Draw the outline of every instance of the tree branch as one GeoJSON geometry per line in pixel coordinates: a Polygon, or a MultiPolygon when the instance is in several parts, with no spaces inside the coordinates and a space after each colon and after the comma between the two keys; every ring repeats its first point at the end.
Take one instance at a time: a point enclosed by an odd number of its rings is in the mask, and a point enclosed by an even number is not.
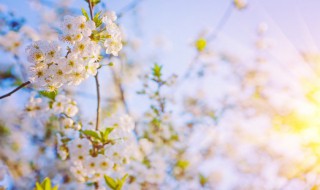
{"type": "Polygon", "coordinates": [[[91,20],[93,20],[93,8],[91,0],[88,0],[89,8],[91,20]]]}
{"type": "Polygon", "coordinates": [[[100,112],[100,86],[98,78],[98,71],[97,74],[95,76],[96,87],[97,97],[97,102],[96,117],[96,130],[99,130],[99,124],[100,118],[99,120],[100,112]]]}
{"type": "Polygon", "coordinates": [[[214,30],[207,38],[208,41],[210,42],[216,38],[218,34],[222,29],[229,19],[234,9],[234,5],[233,2],[229,4],[229,5],[220,19],[214,30]]]}
{"type": "MultiPolygon", "coordinates": [[[[94,78],[95,78],[96,88],[97,97],[97,101],[96,118],[96,128],[94,129],[99,130],[100,114],[100,86],[98,76],[98,70],[97,73],[94,78]]],[[[91,20],[93,20],[93,8],[91,0],[88,0],[89,7],[91,20]]],[[[99,189],[99,182],[95,182],[94,185],[94,186],[96,190],[99,189]]]]}
{"type": "Polygon", "coordinates": [[[2,99],[10,96],[14,93],[26,86],[30,84],[32,82],[28,81],[24,83],[19,86],[10,92],[4,95],[0,96],[0,99],[2,99]]]}
{"type": "MultiPolygon", "coordinates": [[[[99,130],[100,114],[100,86],[98,78],[98,70],[97,73],[95,76],[96,89],[97,97],[97,101],[96,118],[96,130],[99,130]]],[[[91,0],[88,0],[89,7],[91,20],[93,20],[93,8],[91,0]]]]}

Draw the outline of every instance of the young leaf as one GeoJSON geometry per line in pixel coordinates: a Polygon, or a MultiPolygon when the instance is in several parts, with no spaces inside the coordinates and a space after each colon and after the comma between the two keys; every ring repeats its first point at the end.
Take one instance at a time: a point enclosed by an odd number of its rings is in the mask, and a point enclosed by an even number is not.
{"type": "Polygon", "coordinates": [[[56,89],[55,91],[39,91],[39,93],[40,95],[48,98],[52,100],[55,100],[55,96],[56,97],[58,93],[56,89]]]}
{"type": "Polygon", "coordinates": [[[160,78],[162,76],[161,69],[162,71],[162,66],[161,66],[157,64],[156,63],[152,69],[153,75],[154,76],[157,78],[160,78]]]}
{"type": "Polygon", "coordinates": [[[104,175],[104,178],[106,183],[112,190],[116,190],[117,186],[117,185],[116,181],[112,178],[106,175],[104,175]]]}
{"type": "Polygon", "coordinates": [[[36,186],[34,190],[44,190],[38,182],[36,182],[36,186]]]}
{"type": "Polygon", "coordinates": [[[202,186],[206,186],[204,185],[208,182],[208,178],[207,178],[201,174],[199,174],[199,181],[201,185],[202,186]]]}
{"type": "Polygon", "coordinates": [[[45,178],[42,182],[41,184],[37,182],[36,183],[34,190],[58,190],[58,186],[53,187],[51,186],[51,182],[50,178],[45,178]]]}
{"type": "Polygon", "coordinates": [[[51,182],[50,178],[45,178],[41,185],[43,185],[41,186],[45,189],[43,190],[51,190],[51,182]]]}
{"type": "Polygon", "coordinates": [[[119,182],[118,186],[118,190],[121,190],[123,186],[124,185],[126,180],[129,175],[127,174],[123,176],[119,182]]]}
{"type": "Polygon", "coordinates": [[[104,139],[104,133],[101,131],[99,131],[100,138],[103,139],[104,139]]]}
{"type": "Polygon", "coordinates": [[[0,137],[3,137],[9,135],[11,133],[10,129],[3,124],[4,123],[0,123],[0,137]]]}
{"type": "Polygon", "coordinates": [[[180,169],[185,169],[189,166],[189,162],[185,160],[179,160],[176,164],[176,166],[182,168],[180,169]]]}
{"type": "Polygon", "coordinates": [[[100,139],[99,134],[97,132],[90,130],[85,130],[83,131],[82,132],[82,133],[88,136],[98,139],[100,139]]]}
{"type": "Polygon", "coordinates": [[[101,11],[97,12],[99,13],[96,13],[93,19],[94,23],[95,21],[96,27],[97,27],[101,26],[102,22],[102,20],[100,16],[101,15],[101,11]]]}
{"type": "Polygon", "coordinates": [[[89,16],[85,9],[82,8],[81,10],[84,17],[85,15],[87,21],[88,19],[89,21],[89,16]]]}
{"type": "Polygon", "coordinates": [[[106,140],[107,140],[109,135],[114,129],[115,128],[106,128],[104,132],[103,138],[106,140]]]}
{"type": "Polygon", "coordinates": [[[120,179],[116,179],[116,180],[106,175],[104,177],[107,185],[113,190],[121,190],[128,176],[128,174],[127,174],[120,179]]]}

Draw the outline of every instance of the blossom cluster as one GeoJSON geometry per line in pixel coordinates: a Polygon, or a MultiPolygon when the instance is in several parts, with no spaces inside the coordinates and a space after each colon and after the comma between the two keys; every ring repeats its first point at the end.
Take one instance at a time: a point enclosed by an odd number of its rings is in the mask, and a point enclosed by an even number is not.
{"type": "Polygon", "coordinates": [[[77,104],[75,101],[68,97],[64,95],[57,95],[55,98],[55,100],[52,105],[52,109],[55,114],[65,113],[64,114],[69,118],[74,116],[78,113],[78,109],[77,104]]]}
{"type": "Polygon", "coordinates": [[[73,136],[67,136],[58,134],[58,152],[61,158],[65,160],[67,158],[70,163],[71,167],[70,169],[75,178],[80,182],[96,182],[103,178],[104,175],[114,175],[114,173],[120,174],[124,174],[124,166],[129,163],[130,159],[129,158],[134,149],[132,147],[135,143],[135,139],[132,134],[134,126],[133,120],[128,116],[123,116],[109,127],[100,130],[88,129],[80,131],[79,128],[71,128],[75,132],[73,136]],[[89,135],[96,132],[104,135],[98,137],[95,135],[89,135]]]}
{"type": "Polygon", "coordinates": [[[103,18],[102,17],[102,22],[106,25],[105,30],[106,38],[104,44],[103,44],[106,49],[106,53],[109,54],[113,54],[111,55],[117,56],[119,51],[122,49],[122,40],[120,28],[118,26],[115,22],[117,18],[116,14],[113,12],[106,12],[103,18]]]}
{"type": "Polygon", "coordinates": [[[29,99],[25,106],[25,110],[27,114],[31,117],[34,117],[42,115],[44,113],[49,110],[49,106],[47,101],[44,99],[40,97],[36,97],[35,94],[32,94],[29,99]]]}
{"type": "Polygon", "coordinates": [[[60,94],[56,96],[54,100],[50,101],[48,101],[48,99],[41,97],[37,97],[36,94],[32,94],[29,99],[25,107],[25,111],[27,112],[29,116],[33,117],[37,116],[38,117],[42,115],[45,115],[49,110],[49,113],[60,115],[61,114],[65,115],[68,119],[74,116],[78,113],[78,109],[77,104],[75,101],[68,97],[64,95],[60,94]]]}
{"type": "Polygon", "coordinates": [[[99,63],[101,47],[100,41],[104,41],[103,45],[106,50],[106,53],[116,55],[121,50],[122,46],[120,30],[118,26],[114,22],[116,18],[113,13],[110,13],[101,19],[105,24],[105,28],[101,29],[96,26],[95,22],[89,20],[84,16],[79,16],[75,17],[71,16],[65,16],[60,28],[61,30],[60,41],[37,41],[27,47],[26,52],[28,56],[28,61],[34,64],[30,68],[30,80],[37,88],[49,91],[53,91],[59,88],[65,84],[70,85],[79,85],[84,80],[90,76],[95,76],[100,65],[99,63]],[[61,45],[61,41],[67,43],[67,49],[65,52],[61,45]]]}
{"type": "Polygon", "coordinates": [[[79,182],[93,182],[101,180],[104,175],[112,176],[116,175],[117,176],[124,175],[126,171],[125,166],[129,163],[134,152],[137,149],[135,136],[133,136],[134,122],[132,118],[128,116],[123,116],[117,119],[110,119],[101,129],[97,130],[90,124],[82,124],[77,116],[78,110],[77,103],[73,100],[62,94],[56,95],[52,101],[42,97],[37,97],[33,94],[30,98],[28,103],[25,108],[31,117],[37,116],[39,118],[44,115],[48,116],[48,112],[57,116],[59,128],[58,126],[57,140],[58,144],[57,150],[59,157],[63,160],[67,160],[70,164],[69,170],[79,182]]]}

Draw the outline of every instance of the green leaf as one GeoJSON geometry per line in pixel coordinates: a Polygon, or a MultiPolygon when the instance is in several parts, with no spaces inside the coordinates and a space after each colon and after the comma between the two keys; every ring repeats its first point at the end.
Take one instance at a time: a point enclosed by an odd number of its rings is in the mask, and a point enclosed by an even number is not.
{"type": "Polygon", "coordinates": [[[109,135],[114,129],[115,128],[106,128],[104,132],[103,138],[106,140],[107,140],[109,135]]]}
{"type": "Polygon", "coordinates": [[[157,118],[153,118],[151,122],[151,124],[157,127],[160,127],[161,123],[161,122],[162,121],[157,118]]]}
{"type": "Polygon", "coordinates": [[[85,9],[82,8],[81,10],[84,17],[85,15],[87,21],[88,19],[89,21],[89,16],[85,9]]]}
{"type": "Polygon", "coordinates": [[[141,162],[148,168],[152,167],[151,166],[151,164],[150,160],[146,159],[148,158],[143,158],[145,159],[141,162]]]}
{"type": "Polygon", "coordinates": [[[101,11],[97,12],[99,13],[96,13],[93,19],[93,20],[95,23],[96,27],[97,27],[101,26],[102,22],[102,18],[100,17],[101,13],[101,11]]]}
{"type": "Polygon", "coordinates": [[[49,179],[48,177],[44,179],[41,184],[37,182],[36,181],[35,189],[33,190],[58,190],[58,186],[56,186],[52,188],[51,183],[50,177],[49,179]]]}
{"type": "Polygon", "coordinates": [[[10,135],[11,132],[9,128],[5,126],[1,121],[0,124],[0,137],[1,137],[5,136],[10,135]]]}
{"type": "Polygon", "coordinates": [[[201,174],[199,174],[199,181],[201,185],[202,186],[203,186],[208,182],[208,178],[207,178],[201,174]]]}
{"type": "Polygon", "coordinates": [[[54,91],[39,91],[39,93],[40,95],[48,98],[52,100],[55,100],[56,95],[57,97],[58,91],[56,90],[54,91]]]}
{"type": "Polygon", "coordinates": [[[178,160],[178,163],[177,161],[176,166],[182,168],[180,169],[185,169],[189,166],[189,162],[186,160],[178,160]]]}
{"type": "Polygon", "coordinates": [[[126,180],[129,175],[127,174],[123,176],[119,182],[117,189],[118,188],[117,190],[121,190],[123,186],[124,185],[126,180]]]}
{"type": "Polygon", "coordinates": [[[38,182],[37,181],[35,190],[44,190],[38,182]]]}
{"type": "Polygon", "coordinates": [[[198,51],[201,52],[206,48],[207,43],[205,39],[204,38],[200,38],[196,41],[195,45],[198,51]]]}
{"type": "Polygon", "coordinates": [[[99,131],[100,137],[102,139],[104,139],[104,133],[101,131],[99,131]]]}
{"type": "Polygon", "coordinates": [[[82,133],[88,136],[98,139],[100,139],[99,134],[96,132],[92,130],[84,130],[80,132],[82,132],[82,133]]]}
{"type": "Polygon", "coordinates": [[[162,74],[161,72],[162,70],[162,66],[161,66],[157,64],[156,63],[152,69],[152,73],[154,77],[155,76],[157,78],[161,78],[162,74]]]}
{"type": "Polygon", "coordinates": [[[179,136],[176,134],[172,134],[174,135],[171,135],[170,139],[174,141],[178,141],[179,140],[179,136]]]}
{"type": "Polygon", "coordinates": [[[43,185],[41,186],[45,189],[43,190],[51,190],[51,180],[49,178],[45,178],[41,185],[43,185]]]}
{"type": "Polygon", "coordinates": [[[121,190],[123,186],[124,185],[126,180],[128,176],[128,174],[124,175],[121,179],[116,179],[116,180],[106,175],[104,175],[105,181],[108,186],[113,190],[121,190]]]}
{"type": "Polygon", "coordinates": [[[106,175],[104,175],[104,178],[106,183],[112,190],[116,190],[117,186],[117,185],[116,181],[112,178],[106,175]]]}

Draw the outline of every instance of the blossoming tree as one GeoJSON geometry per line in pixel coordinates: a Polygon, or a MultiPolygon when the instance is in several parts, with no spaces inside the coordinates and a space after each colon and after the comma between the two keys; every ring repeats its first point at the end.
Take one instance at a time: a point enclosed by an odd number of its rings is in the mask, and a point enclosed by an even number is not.
{"type": "Polygon", "coordinates": [[[264,22],[258,26],[253,55],[246,59],[215,50],[210,45],[218,36],[233,11],[245,11],[247,3],[241,0],[232,0],[212,32],[200,34],[192,44],[195,54],[184,74],[180,76],[164,74],[163,65],[155,64],[144,72],[140,63],[131,57],[137,46],[136,42],[123,34],[119,20],[126,12],[136,8],[141,1],[137,0],[130,4],[121,12],[106,11],[105,4],[99,0],[85,0],[87,7],[76,11],[65,0],[60,3],[34,0],[33,7],[38,10],[43,20],[36,30],[26,24],[24,18],[17,17],[12,12],[0,7],[0,46],[4,54],[12,57],[15,63],[9,67],[0,67],[1,91],[0,108],[0,189],[72,190],[91,189],[99,190],[142,189],[146,190],[161,189],[319,189],[319,119],[320,87],[313,81],[318,81],[316,69],[311,71],[305,68],[306,62],[314,68],[319,61],[318,54],[302,52],[303,61],[299,60],[295,68],[280,64],[266,55],[273,51],[272,41],[268,39],[268,27],[264,22]],[[140,88],[137,93],[148,106],[141,112],[136,112],[142,105],[130,107],[125,85],[130,86],[138,77],[140,88]],[[213,77],[224,86],[219,94],[210,94],[213,77]],[[97,92],[93,95],[84,92],[81,85],[88,83],[97,92]],[[84,115],[87,108],[94,106],[95,114],[84,115]],[[106,84],[105,71],[110,75],[110,82],[106,84]],[[192,86],[192,92],[180,90],[186,87],[192,86]],[[210,81],[204,89],[200,84],[210,81]],[[303,72],[292,76],[296,69],[303,72]],[[284,76],[281,81],[277,70],[284,76]]]}

